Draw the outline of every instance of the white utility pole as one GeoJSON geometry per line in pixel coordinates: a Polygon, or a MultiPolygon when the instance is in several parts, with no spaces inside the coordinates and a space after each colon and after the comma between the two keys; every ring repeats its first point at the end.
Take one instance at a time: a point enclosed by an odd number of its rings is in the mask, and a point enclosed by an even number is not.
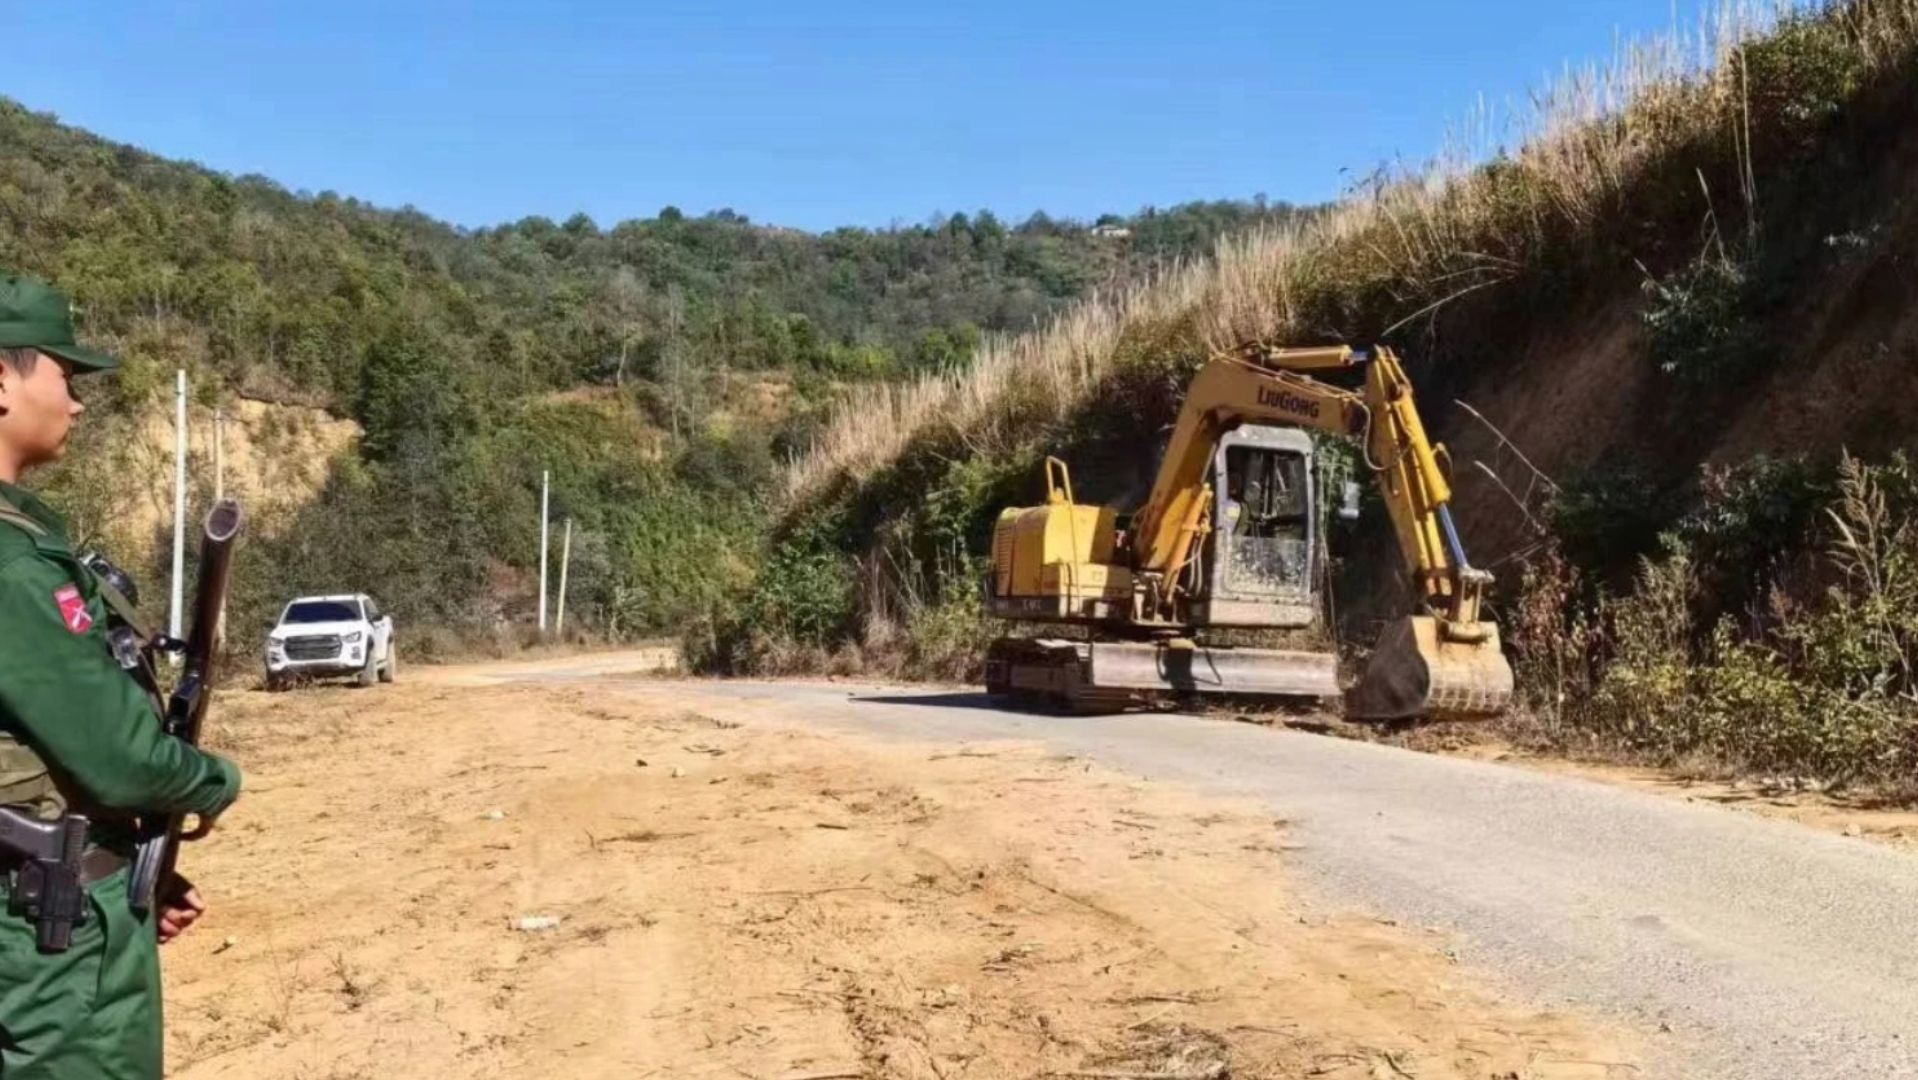
{"type": "Polygon", "coordinates": [[[224,433],[225,419],[223,409],[216,409],[214,416],[214,434],[215,490],[214,497],[216,502],[224,497],[224,433]]]}
{"type": "Polygon", "coordinates": [[[544,638],[547,622],[548,540],[548,511],[549,493],[548,472],[543,470],[542,477],[540,527],[540,569],[538,625],[540,636],[544,638]]]}
{"type": "Polygon", "coordinates": [[[569,516],[565,519],[564,526],[561,562],[558,591],[556,602],[557,610],[555,624],[555,636],[563,640],[564,611],[566,599],[567,579],[570,556],[570,543],[571,521],[569,516]]]}
{"type": "MultiPolygon", "coordinates": [[[[183,603],[184,549],[186,502],[187,406],[187,379],[185,369],[176,370],[176,458],[174,527],[169,625],[169,635],[177,640],[181,637],[181,612],[183,603]]],[[[182,660],[179,653],[169,653],[175,665],[182,660]]]]}
{"type": "MultiPolygon", "coordinates": [[[[224,498],[224,438],[225,418],[223,409],[217,407],[214,414],[214,439],[215,491],[214,498],[216,502],[224,498]]],[[[225,632],[224,619],[226,599],[223,595],[214,630],[214,646],[217,651],[223,651],[225,644],[225,632]]]]}

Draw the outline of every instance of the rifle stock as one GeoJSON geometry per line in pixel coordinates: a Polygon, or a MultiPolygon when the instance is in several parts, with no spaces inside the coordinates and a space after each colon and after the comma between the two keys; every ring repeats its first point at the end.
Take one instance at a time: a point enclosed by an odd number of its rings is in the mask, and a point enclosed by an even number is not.
{"type": "MultiPolygon", "coordinates": [[[[200,540],[199,563],[193,616],[184,649],[181,674],[161,719],[163,732],[197,747],[212,688],[212,668],[216,639],[228,586],[233,548],[245,519],[239,502],[227,497],[216,503],[206,515],[200,540]]],[[[159,884],[172,876],[176,867],[185,814],[170,813],[141,819],[129,888],[131,907],[141,913],[153,909],[159,884]]]]}

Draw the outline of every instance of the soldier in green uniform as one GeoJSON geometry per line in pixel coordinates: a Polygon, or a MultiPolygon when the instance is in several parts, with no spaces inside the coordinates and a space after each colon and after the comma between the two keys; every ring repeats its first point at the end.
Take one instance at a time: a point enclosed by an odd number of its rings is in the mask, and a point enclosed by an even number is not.
{"type": "MultiPolygon", "coordinates": [[[[84,814],[92,821],[82,872],[86,917],[62,952],[41,949],[34,922],[13,903],[0,903],[0,1080],[159,1080],[162,1074],[162,1022],[158,946],[191,924],[204,907],[183,879],[162,883],[155,911],[142,915],[129,906],[127,885],[133,848],[127,821],[136,814],[193,813],[207,826],[239,796],[241,778],[236,764],[161,732],[158,701],[112,655],[106,637],[109,599],[99,578],[77,560],[60,517],[20,485],[23,473],[61,457],[82,406],[71,393],[73,376],[117,368],[118,359],[81,347],[74,340],[70,304],[61,292],[39,281],[0,275],[0,643],[0,804],[48,820],[66,813],[84,814]]],[[[19,891],[19,857],[0,848],[0,895],[19,891]]]]}

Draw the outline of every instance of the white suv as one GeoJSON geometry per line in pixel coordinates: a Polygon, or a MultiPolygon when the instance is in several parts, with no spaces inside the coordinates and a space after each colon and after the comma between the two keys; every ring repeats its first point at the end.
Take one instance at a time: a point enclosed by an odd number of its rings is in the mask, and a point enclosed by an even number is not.
{"type": "Polygon", "coordinates": [[[266,642],[266,689],[280,690],[295,678],[354,675],[361,687],[395,680],[397,661],[391,616],[382,613],[371,597],[363,593],[300,597],[287,604],[266,642]]]}

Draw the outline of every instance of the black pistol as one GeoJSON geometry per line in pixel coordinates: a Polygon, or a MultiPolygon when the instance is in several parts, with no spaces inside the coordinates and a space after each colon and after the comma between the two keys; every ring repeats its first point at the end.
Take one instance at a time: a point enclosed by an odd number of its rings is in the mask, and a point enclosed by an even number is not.
{"type": "Polygon", "coordinates": [[[19,854],[24,860],[14,874],[9,903],[12,913],[25,916],[36,924],[38,948],[46,952],[62,952],[70,946],[73,930],[87,921],[87,895],[82,883],[82,862],[89,823],[85,816],[70,814],[53,821],[41,821],[11,808],[0,808],[0,846],[19,854]]]}

